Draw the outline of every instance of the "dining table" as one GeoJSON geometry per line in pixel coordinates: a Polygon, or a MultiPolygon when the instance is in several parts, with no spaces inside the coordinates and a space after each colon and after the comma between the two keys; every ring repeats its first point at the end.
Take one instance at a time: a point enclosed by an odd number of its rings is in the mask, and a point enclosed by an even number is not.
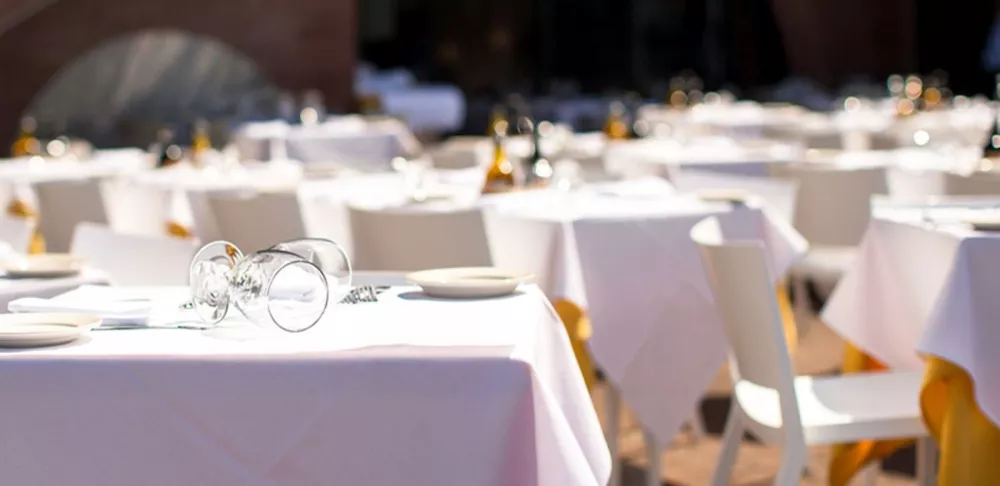
{"type": "Polygon", "coordinates": [[[873,215],[858,251],[858,257],[835,290],[822,313],[823,320],[861,352],[890,369],[923,370],[925,378],[919,397],[924,421],[941,450],[939,485],[991,484],[1000,474],[996,453],[1000,448],[1000,368],[995,350],[1000,344],[1000,331],[995,324],[1000,318],[1000,305],[993,295],[1000,269],[1000,198],[941,197],[929,202],[906,202],[883,199],[873,202],[873,215]]]}
{"type": "Polygon", "coordinates": [[[448,300],[430,297],[418,287],[394,286],[378,296],[378,301],[330,307],[318,324],[304,333],[287,333],[253,325],[236,315],[203,330],[194,316],[179,307],[190,295],[183,286],[124,289],[131,300],[141,293],[153,303],[145,327],[94,329],[80,340],[56,347],[0,351],[0,467],[9,484],[167,485],[187,484],[297,486],[334,483],[376,485],[408,484],[526,486],[537,485],[605,485],[612,467],[608,449],[561,323],[540,289],[527,283],[510,295],[483,299],[448,300]]]}

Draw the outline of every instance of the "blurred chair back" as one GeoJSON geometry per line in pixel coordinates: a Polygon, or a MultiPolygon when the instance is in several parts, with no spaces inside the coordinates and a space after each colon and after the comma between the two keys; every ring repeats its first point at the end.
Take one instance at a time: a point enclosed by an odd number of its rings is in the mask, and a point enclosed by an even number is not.
{"type": "Polygon", "coordinates": [[[167,221],[171,218],[171,210],[173,199],[171,192],[163,189],[131,183],[125,180],[107,181],[103,187],[104,191],[108,221],[111,226],[116,232],[135,235],[158,236],[164,235],[167,221]]]}
{"type": "Polygon", "coordinates": [[[232,242],[245,253],[262,250],[281,242],[306,236],[306,230],[297,193],[288,191],[282,192],[226,193],[212,194],[208,196],[209,206],[222,239],[232,242]]]}
{"type": "Polygon", "coordinates": [[[47,252],[62,253],[69,251],[75,228],[80,222],[91,222],[107,225],[108,218],[99,179],[88,178],[84,179],[36,183],[34,187],[38,198],[39,210],[39,227],[45,239],[47,252]]]}
{"type": "Polygon", "coordinates": [[[119,285],[187,285],[189,280],[189,265],[200,244],[195,240],[184,240],[165,236],[157,237],[120,234],[114,231],[107,226],[83,221],[76,228],[73,239],[71,253],[84,259],[88,264],[108,273],[112,283],[119,285]]]}
{"type": "Polygon", "coordinates": [[[944,193],[947,195],[969,196],[974,195],[1000,195],[1000,174],[989,172],[974,172],[968,175],[962,175],[948,172],[944,174],[944,193]]]}
{"type": "Polygon", "coordinates": [[[553,257],[562,239],[562,225],[558,222],[532,219],[508,215],[496,210],[491,209],[482,212],[493,266],[532,273],[538,286],[546,291],[553,288],[552,279],[556,278],[553,257]]]}
{"type": "Polygon", "coordinates": [[[28,254],[36,223],[33,220],[25,218],[16,218],[5,215],[0,215],[0,241],[9,245],[11,250],[23,254],[28,254]]]}
{"type": "Polygon", "coordinates": [[[349,210],[356,268],[360,270],[395,271],[412,271],[445,267],[480,266],[490,266],[492,262],[481,212],[476,208],[444,212],[398,209],[365,209],[348,205],[349,210]]]}
{"type": "Polygon", "coordinates": [[[734,175],[706,171],[688,170],[681,169],[673,173],[671,180],[675,187],[682,192],[695,192],[705,190],[734,190],[745,191],[761,198],[772,209],[787,222],[793,222],[798,189],[798,183],[793,180],[784,180],[769,178],[734,175]]]}
{"type": "Polygon", "coordinates": [[[886,172],[884,165],[851,167],[822,163],[797,164],[777,165],[773,167],[774,173],[780,177],[790,178],[798,182],[799,186],[794,222],[794,226],[812,245],[853,246],[858,244],[867,228],[870,217],[870,200],[873,195],[889,193],[886,172]]]}

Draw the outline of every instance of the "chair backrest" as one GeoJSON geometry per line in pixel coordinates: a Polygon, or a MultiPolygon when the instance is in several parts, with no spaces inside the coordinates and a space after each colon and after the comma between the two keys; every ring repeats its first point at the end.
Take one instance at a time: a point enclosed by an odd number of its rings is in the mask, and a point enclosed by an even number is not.
{"type": "Polygon", "coordinates": [[[718,219],[714,217],[699,222],[691,230],[691,238],[699,248],[709,283],[712,288],[730,346],[733,378],[737,384],[742,381],[778,391],[781,398],[783,424],[801,424],[795,395],[792,363],[786,342],[781,317],[766,260],[763,242],[750,240],[733,241],[726,238],[718,219]]]}
{"type": "Polygon", "coordinates": [[[859,244],[870,219],[870,200],[873,195],[889,193],[885,167],[881,165],[868,165],[859,167],[820,163],[804,163],[773,167],[776,175],[793,179],[798,182],[799,188],[793,226],[813,245],[853,246],[859,244]]]}
{"type": "Polygon", "coordinates": [[[82,222],[108,224],[108,219],[99,178],[82,179],[55,181],[38,183],[34,185],[38,200],[40,220],[38,224],[46,242],[46,250],[50,252],[68,252],[76,226],[82,222]]]}
{"type": "Polygon", "coordinates": [[[944,174],[944,193],[947,195],[1000,195],[1000,174],[989,172],[974,172],[968,175],[962,175],[950,172],[944,174]]]}
{"type": "Polygon", "coordinates": [[[509,215],[495,209],[487,209],[482,213],[493,266],[532,273],[538,286],[545,292],[553,289],[554,282],[550,280],[559,276],[554,273],[555,258],[557,245],[561,244],[562,223],[558,221],[525,218],[518,215],[509,215]]]}
{"type": "Polygon", "coordinates": [[[492,262],[481,212],[478,208],[473,208],[442,212],[418,209],[369,209],[348,205],[349,210],[355,262],[355,267],[362,270],[399,271],[412,271],[445,267],[478,266],[490,266],[492,262]]]}
{"type": "Polygon", "coordinates": [[[28,253],[36,223],[32,219],[24,218],[17,218],[0,214],[0,240],[10,246],[10,249],[16,252],[24,254],[28,253]]]}
{"type": "Polygon", "coordinates": [[[267,248],[281,242],[307,236],[299,201],[296,192],[260,192],[258,193],[224,193],[212,194],[208,196],[209,205],[221,238],[231,242],[247,253],[267,248]]]}
{"type": "Polygon", "coordinates": [[[116,232],[136,235],[161,236],[165,234],[166,224],[171,217],[171,209],[174,197],[171,192],[157,187],[134,183],[127,180],[106,181],[103,187],[109,224],[116,232]]]}
{"type": "Polygon", "coordinates": [[[671,177],[671,181],[680,192],[693,192],[701,190],[714,190],[718,189],[727,190],[734,189],[748,192],[754,194],[764,200],[767,204],[771,208],[788,222],[793,222],[798,189],[798,183],[793,180],[782,180],[770,178],[734,175],[715,172],[682,169],[674,172],[671,177]]]}
{"type": "Polygon", "coordinates": [[[165,236],[159,237],[118,234],[106,226],[87,222],[82,222],[77,227],[73,239],[71,253],[82,258],[89,264],[100,270],[107,272],[113,283],[121,285],[188,285],[190,263],[199,245],[196,240],[184,240],[165,236]]]}

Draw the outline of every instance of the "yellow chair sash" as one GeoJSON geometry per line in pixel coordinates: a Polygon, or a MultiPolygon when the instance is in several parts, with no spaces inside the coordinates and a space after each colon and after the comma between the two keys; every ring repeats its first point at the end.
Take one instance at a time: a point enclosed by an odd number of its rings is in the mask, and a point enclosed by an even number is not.
{"type": "Polygon", "coordinates": [[[973,381],[965,370],[941,358],[928,356],[926,369],[920,397],[923,416],[930,433],[939,446],[940,458],[938,484],[942,486],[983,486],[1000,484],[1000,429],[984,415],[975,401],[973,381]]]}
{"type": "Polygon", "coordinates": [[[168,221],[165,226],[167,235],[177,238],[184,239],[188,239],[193,238],[193,234],[191,232],[187,227],[175,221],[168,221]]]}
{"type": "Polygon", "coordinates": [[[787,287],[784,282],[777,284],[775,291],[779,310],[784,330],[787,346],[790,354],[794,354],[797,350],[798,338],[798,330],[795,319],[793,308],[787,292],[787,287]]]}
{"type": "Polygon", "coordinates": [[[556,300],[553,304],[554,309],[562,321],[569,336],[571,346],[577,361],[578,366],[588,390],[592,390],[597,381],[596,371],[588,351],[586,343],[589,339],[592,331],[589,320],[583,310],[575,304],[567,300],[556,300]]]}
{"type": "MultiPolygon", "coordinates": [[[[900,448],[910,444],[913,440],[898,440],[878,441],[869,440],[851,444],[838,444],[833,447],[829,473],[829,486],[846,486],[859,471],[874,461],[881,461],[900,448]]],[[[851,344],[847,342],[842,373],[851,373],[886,370],[886,367],[851,344]]]]}
{"type": "MultiPolygon", "coordinates": [[[[37,214],[27,203],[22,200],[15,198],[10,201],[7,208],[8,215],[20,219],[37,219],[37,214]]],[[[29,254],[40,254],[45,252],[45,242],[43,237],[40,232],[36,229],[29,244],[29,254]]]]}

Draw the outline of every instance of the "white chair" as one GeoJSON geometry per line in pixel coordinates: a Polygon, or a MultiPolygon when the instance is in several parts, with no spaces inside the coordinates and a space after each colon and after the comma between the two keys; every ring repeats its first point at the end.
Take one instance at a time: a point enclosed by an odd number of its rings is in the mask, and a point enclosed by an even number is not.
{"type": "Polygon", "coordinates": [[[281,242],[306,236],[306,230],[297,194],[293,192],[221,193],[208,195],[208,202],[221,238],[231,242],[246,253],[267,248],[281,242]]]}
{"type": "Polygon", "coordinates": [[[189,280],[189,269],[190,263],[199,245],[197,241],[172,238],[165,236],[159,237],[128,235],[115,232],[105,225],[83,222],[77,226],[72,243],[71,253],[82,258],[90,265],[107,273],[114,284],[122,285],[187,285],[189,280]]]}
{"type": "Polygon", "coordinates": [[[8,244],[13,251],[24,254],[28,253],[35,227],[35,223],[32,219],[19,218],[15,218],[5,215],[0,215],[0,241],[8,244]]]}
{"type": "Polygon", "coordinates": [[[33,185],[38,199],[40,219],[38,224],[46,243],[46,250],[50,252],[65,252],[69,250],[75,229],[80,222],[92,222],[106,225],[108,221],[100,180],[93,178],[44,182],[33,185]]]}
{"type": "Polygon", "coordinates": [[[810,249],[806,256],[793,267],[791,273],[795,279],[812,281],[821,297],[828,295],[856,257],[856,248],[867,228],[870,217],[870,200],[873,195],[888,194],[888,184],[884,165],[846,166],[822,163],[805,163],[773,167],[775,175],[796,180],[799,187],[793,226],[810,242],[810,249]]]}
{"type": "Polygon", "coordinates": [[[766,443],[782,445],[783,451],[782,462],[775,484],[781,486],[798,484],[805,470],[808,445],[856,442],[860,440],[925,437],[927,433],[920,415],[919,394],[922,377],[921,372],[896,372],[862,373],[836,377],[795,376],[786,342],[778,306],[771,283],[773,279],[767,266],[764,245],[759,241],[731,241],[726,239],[717,218],[709,218],[697,224],[690,234],[699,248],[731,348],[730,367],[733,383],[733,400],[713,481],[714,486],[728,484],[741,440],[747,430],[766,443]]]}
{"type": "Polygon", "coordinates": [[[477,208],[440,212],[405,208],[369,209],[348,205],[356,268],[363,270],[402,271],[412,271],[443,267],[476,266],[490,266],[492,262],[481,213],[477,208]]]}
{"type": "Polygon", "coordinates": [[[166,234],[166,222],[172,218],[171,209],[173,205],[174,196],[170,191],[148,185],[139,184],[126,180],[113,180],[104,182],[103,191],[109,225],[117,232],[127,234],[153,236],[161,236],[166,234]]]}

